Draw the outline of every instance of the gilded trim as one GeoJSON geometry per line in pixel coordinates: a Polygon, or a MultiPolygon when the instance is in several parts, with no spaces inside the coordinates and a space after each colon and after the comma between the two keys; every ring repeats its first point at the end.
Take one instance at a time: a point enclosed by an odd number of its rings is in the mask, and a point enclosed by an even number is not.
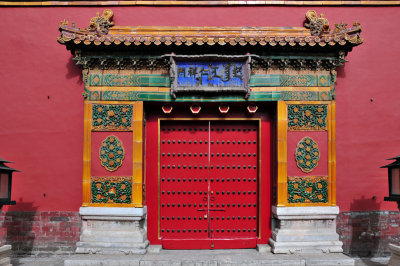
{"type": "Polygon", "coordinates": [[[175,0],[163,1],[143,0],[141,1],[35,1],[31,2],[21,1],[0,1],[0,6],[30,7],[37,6],[49,7],[54,6],[61,6],[65,7],[76,6],[151,6],[264,6],[262,5],[269,6],[395,6],[400,5],[400,1],[387,0],[381,1],[364,0],[346,1],[333,0],[333,1],[324,0],[320,1],[298,1],[294,0],[286,1],[265,1],[261,0],[249,1],[222,0],[218,1],[191,1],[175,0]]]}

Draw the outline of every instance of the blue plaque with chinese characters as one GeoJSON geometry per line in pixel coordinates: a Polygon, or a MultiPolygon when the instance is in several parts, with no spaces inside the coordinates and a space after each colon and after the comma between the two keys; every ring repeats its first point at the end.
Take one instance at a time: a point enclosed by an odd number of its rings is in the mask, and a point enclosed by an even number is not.
{"type": "Polygon", "coordinates": [[[177,55],[171,54],[171,91],[171,95],[175,98],[177,93],[195,94],[197,95],[207,93],[244,93],[247,98],[250,91],[249,83],[250,69],[250,63],[251,57],[248,55],[236,55],[232,56],[218,55],[177,55]]]}
{"type": "Polygon", "coordinates": [[[244,62],[239,62],[235,61],[229,62],[197,62],[184,61],[180,62],[177,62],[177,87],[244,87],[244,62]]]}

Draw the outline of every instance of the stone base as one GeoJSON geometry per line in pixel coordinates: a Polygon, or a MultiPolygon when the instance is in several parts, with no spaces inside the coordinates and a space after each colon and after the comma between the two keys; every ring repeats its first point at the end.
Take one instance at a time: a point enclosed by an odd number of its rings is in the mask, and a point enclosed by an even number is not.
{"type": "Polygon", "coordinates": [[[162,248],[162,246],[160,245],[149,245],[147,249],[147,252],[150,254],[159,254],[161,252],[162,248]]]}
{"type": "Polygon", "coordinates": [[[272,248],[272,253],[284,253],[288,254],[299,253],[334,253],[343,252],[342,243],[339,239],[339,235],[336,232],[336,217],[339,212],[339,207],[273,207],[272,212],[277,221],[275,228],[274,228],[269,242],[272,248]]]}
{"type": "Polygon", "coordinates": [[[4,245],[0,247],[0,266],[12,266],[10,258],[11,254],[11,250],[12,246],[10,245],[4,245]]]}
{"type": "Polygon", "coordinates": [[[146,208],[118,208],[96,207],[81,207],[79,212],[82,217],[83,223],[80,240],[76,245],[76,253],[85,254],[145,254],[148,243],[147,236],[143,227],[144,223],[144,219],[147,209],[146,208]]]}
{"type": "Polygon", "coordinates": [[[271,253],[271,246],[267,244],[257,244],[256,249],[259,253],[263,253],[263,254],[267,253],[271,253]]]}
{"type": "Polygon", "coordinates": [[[343,252],[342,245],[340,241],[324,241],[308,242],[310,243],[304,242],[277,242],[271,239],[270,238],[269,242],[272,247],[272,252],[276,254],[296,254],[327,253],[339,253],[343,252]]]}
{"type": "Polygon", "coordinates": [[[400,265],[400,246],[395,245],[391,244],[389,244],[389,248],[392,253],[392,255],[389,261],[389,266],[396,266],[400,265]]]}

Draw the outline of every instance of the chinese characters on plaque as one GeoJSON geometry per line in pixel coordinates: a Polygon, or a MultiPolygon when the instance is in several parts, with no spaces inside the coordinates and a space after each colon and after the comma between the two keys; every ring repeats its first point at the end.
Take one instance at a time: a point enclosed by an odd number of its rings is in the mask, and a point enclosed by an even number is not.
{"type": "Polygon", "coordinates": [[[187,62],[181,61],[183,62],[177,62],[177,87],[244,87],[244,62],[237,62],[233,61],[225,62],[211,62],[207,61],[193,62],[194,61],[187,62]]]}

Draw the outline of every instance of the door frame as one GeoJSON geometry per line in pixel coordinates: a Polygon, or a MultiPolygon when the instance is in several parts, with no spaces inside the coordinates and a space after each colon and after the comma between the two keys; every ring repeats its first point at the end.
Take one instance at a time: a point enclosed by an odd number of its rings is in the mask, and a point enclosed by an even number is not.
{"type": "MultiPolygon", "coordinates": [[[[258,146],[259,150],[258,167],[258,220],[256,244],[267,244],[271,234],[271,217],[272,195],[273,158],[274,150],[274,140],[273,135],[274,123],[273,114],[259,114],[253,117],[247,117],[242,114],[237,114],[230,117],[219,117],[216,112],[214,116],[202,117],[190,117],[190,115],[179,117],[169,117],[161,113],[157,114],[152,112],[146,119],[146,123],[145,160],[146,164],[145,183],[145,194],[146,204],[148,208],[147,225],[147,234],[151,245],[162,245],[160,207],[161,209],[160,170],[160,127],[162,121],[175,121],[179,120],[184,121],[258,121],[258,146]]],[[[226,244],[227,248],[235,248],[235,241],[238,248],[242,248],[239,241],[231,240],[232,244],[226,244]]],[[[182,245],[187,249],[191,247],[182,245]]]]}

